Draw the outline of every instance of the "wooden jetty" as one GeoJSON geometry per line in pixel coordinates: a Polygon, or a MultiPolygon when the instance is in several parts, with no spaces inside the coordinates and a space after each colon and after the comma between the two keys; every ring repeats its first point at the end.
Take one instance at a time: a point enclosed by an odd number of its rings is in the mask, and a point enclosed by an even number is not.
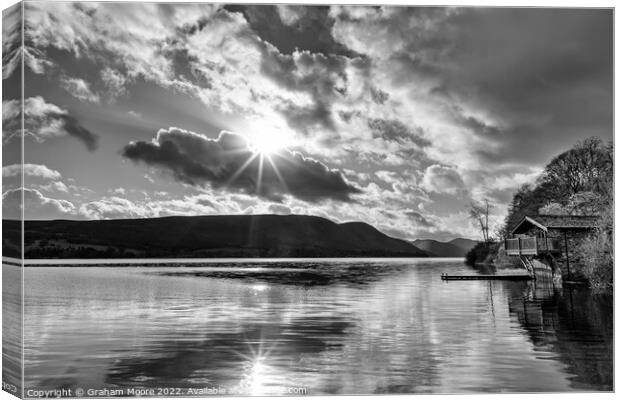
{"type": "Polygon", "coordinates": [[[506,274],[492,275],[449,275],[445,273],[441,275],[441,280],[505,280],[516,281],[529,280],[533,279],[532,276],[524,274],[516,274],[510,275],[506,274]]]}

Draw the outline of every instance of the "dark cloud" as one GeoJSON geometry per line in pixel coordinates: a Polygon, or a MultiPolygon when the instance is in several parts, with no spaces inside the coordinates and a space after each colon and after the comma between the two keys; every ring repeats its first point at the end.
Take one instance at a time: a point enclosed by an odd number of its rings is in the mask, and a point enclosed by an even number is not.
{"type": "Polygon", "coordinates": [[[421,147],[430,146],[431,142],[423,138],[421,132],[420,128],[411,129],[398,120],[374,119],[370,119],[368,122],[368,126],[370,127],[375,138],[379,137],[387,141],[392,141],[400,143],[408,142],[412,142],[421,147]]]}
{"type": "Polygon", "coordinates": [[[443,80],[446,90],[456,100],[466,101],[483,108],[503,122],[501,129],[489,123],[469,117],[462,120],[462,124],[484,138],[492,141],[496,144],[480,151],[485,162],[520,158],[522,163],[543,162],[557,152],[559,143],[572,143],[586,136],[596,135],[610,138],[612,134],[613,108],[613,48],[613,12],[608,9],[496,9],[472,8],[459,13],[448,21],[459,35],[454,37],[444,65],[457,67],[444,72],[443,80]]]}
{"type": "Polygon", "coordinates": [[[389,98],[389,94],[386,92],[382,90],[375,87],[371,87],[370,89],[371,97],[376,104],[378,104],[383,105],[389,98]]]}
{"type": "Polygon", "coordinates": [[[461,110],[455,110],[455,117],[459,124],[469,129],[473,133],[478,136],[484,139],[489,140],[495,141],[502,138],[501,137],[504,133],[498,127],[471,116],[465,116],[461,110]]]}
{"type": "Polygon", "coordinates": [[[217,139],[210,139],[202,135],[174,128],[160,131],[152,142],[133,142],[124,147],[122,151],[123,156],[136,162],[159,167],[171,172],[177,180],[193,185],[202,185],[208,183],[215,187],[252,194],[280,202],[285,194],[289,194],[305,201],[317,201],[328,199],[350,201],[350,194],[361,193],[359,189],[347,182],[340,171],[330,169],[322,163],[299,153],[282,150],[277,154],[261,157],[253,153],[244,137],[233,133],[221,132],[217,139]],[[277,168],[272,166],[270,158],[277,168]],[[262,179],[258,178],[262,171],[262,179]]]}
{"type": "MultiPolygon", "coordinates": [[[[53,104],[47,102],[40,96],[28,98],[24,101],[24,134],[31,137],[38,142],[42,142],[52,137],[68,135],[80,140],[86,146],[89,151],[93,151],[97,149],[98,145],[98,136],[85,127],[74,117],[67,111],[53,104]]],[[[18,100],[3,101],[3,143],[7,143],[17,137],[21,134],[21,113],[20,104],[18,100]]]]}
{"type": "Polygon", "coordinates": [[[433,227],[435,225],[430,222],[423,216],[419,213],[415,211],[411,210],[405,210],[405,215],[412,220],[419,226],[424,228],[428,228],[433,227]]]}
{"type": "Polygon", "coordinates": [[[310,128],[319,127],[334,131],[334,123],[331,109],[331,105],[335,99],[342,97],[347,91],[347,77],[346,70],[348,63],[348,59],[342,56],[317,54],[306,51],[296,53],[292,55],[284,55],[272,47],[264,44],[261,47],[262,56],[261,63],[261,71],[281,87],[291,91],[299,91],[309,93],[313,100],[310,106],[301,106],[291,103],[281,107],[280,111],[292,128],[303,133],[307,134],[310,128]]]}
{"type": "Polygon", "coordinates": [[[334,21],[329,16],[329,6],[314,6],[310,7],[300,6],[280,6],[288,8],[279,12],[277,6],[261,5],[253,5],[249,6],[241,5],[228,5],[224,8],[233,12],[241,12],[249,23],[251,28],[264,40],[272,44],[283,54],[292,54],[296,49],[309,51],[313,53],[332,54],[338,54],[350,57],[359,55],[340,43],[336,42],[331,34],[331,29],[334,21]],[[295,21],[283,21],[282,16],[284,12],[295,13],[295,21]]]}
{"type": "Polygon", "coordinates": [[[357,111],[339,111],[338,114],[339,116],[344,122],[349,123],[354,117],[357,118],[361,117],[361,112],[357,111]]]}
{"type": "Polygon", "coordinates": [[[289,127],[308,136],[312,130],[317,128],[322,128],[334,131],[335,127],[330,107],[325,104],[319,103],[309,107],[303,107],[296,105],[293,102],[280,109],[286,119],[289,127]]]}
{"type": "Polygon", "coordinates": [[[466,73],[469,81],[475,83],[493,98],[509,107],[530,112],[537,104],[546,104],[560,93],[570,91],[570,86],[586,81],[599,84],[611,84],[612,72],[612,33],[613,15],[611,10],[597,9],[488,9],[472,8],[460,13],[448,22],[454,24],[459,35],[455,39],[450,56],[453,62],[461,66],[454,74],[463,81],[466,73]]]}
{"type": "Polygon", "coordinates": [[[97,149],[98,145],[98,136],[86,128],[74,117],[70,115],[66,114],[57,114],[55,115],[49,115],[53,118],[55,117],[62,121],[64,130],[70,135],[82,141],[89,151],[93,151],[97,149]]]}
{"type": "Polygon", "coordinates": [[[388,217],[388,218],[395,219],[397,218],[396,214],[393,213],[389,211],[385,210],[380,210],[380,213],[388,217]]]}
{"type": "Polygon", "coordinates": [[[463,194],[466,190],[466,188],[462,178],[456,168],[452,167],[435,164],[436,165],[429,166],[426,170],[422,182],[422,187],[429,192],[450,194],[455,195],[463,194]]]}
{"type": "Polygon", "coordinates": [[[443,8],[403,7],[396,12],[391,8],[359,11],[353,8],[341,7],[339,12],[332,13],[336,21],[333,32],[337,40],[381,63],[393,86],[411,89],[411,96],[419,99],[420,89],[428,88],[428,100],[437,101],[435,105],[449,110],[456,104],[463,107],[450,122],[491,143],[480,151],[482,163],[501,164],[507,155],[510,162],[519,161],[523,164],[543,163],[558,152],[557,143],[570,144],[592,135],[610,139],[613,131],[613,9],[525,8],[443,8]]]}

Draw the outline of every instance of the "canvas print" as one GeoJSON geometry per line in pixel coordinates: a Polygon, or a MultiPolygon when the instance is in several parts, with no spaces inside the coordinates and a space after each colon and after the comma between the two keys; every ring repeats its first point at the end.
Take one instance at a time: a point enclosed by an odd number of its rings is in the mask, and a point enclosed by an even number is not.
{"type": "Polygon", "coordinates": [[[192,3],[25,1],[4,9],[2,23],[2,278],[2,390],[21,398],[161,397],[613,392],[613,101],[613,8],[455,7],[192,3]]]}

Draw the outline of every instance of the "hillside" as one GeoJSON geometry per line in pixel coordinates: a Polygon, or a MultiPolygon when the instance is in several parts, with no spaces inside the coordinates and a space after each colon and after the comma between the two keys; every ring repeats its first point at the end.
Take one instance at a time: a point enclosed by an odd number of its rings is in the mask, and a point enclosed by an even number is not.
{"type": "Polygon", "coordinates": [[[441,242],[430,239],[422,239],[414,241],[413,245],[426,252],[433,257],[464,257],[465,255],[477,242],[469,239],[458,238],[448,242],[441,242]]]}
{"type": "MultiPolygon", "coordinates": [[[[232,215],[218,216],[166,217],[162,218],[85,221],[56,220],[52,221],[25,221],[26,258],[99,258],[138,257],[401,257],[426,257],[426,253],[406,241],[389,237],[368,224],[358,222],[339,224],[320,217],[297,215],[282,216],[276,215],[232,215]]],[[[19,229],[19,221],[3,220],[3,228],[8,231],[19,229]]]]}
{"type": "Polygon", "coordinates": [[[466,253],[479,243],[479,242],[474,240],[462,238],[457,238],[447,242],[460,248],[466,253]]]}

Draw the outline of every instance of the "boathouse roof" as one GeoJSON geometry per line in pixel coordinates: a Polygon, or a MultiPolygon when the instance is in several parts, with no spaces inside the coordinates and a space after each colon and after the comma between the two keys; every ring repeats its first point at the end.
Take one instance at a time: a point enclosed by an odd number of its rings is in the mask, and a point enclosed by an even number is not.
{"type": "Polygon", "coordinates": [[[550,229],[559,230],[571,230],[590,229],[596,227],[596,222],[599,216],[586,216],[564,215],[536,215],[534,216],[525,216],[514,228],[511,233],[513,234],[517,234],[526,232],[533,228],[538,228],[546,232],[550,229]]]}

